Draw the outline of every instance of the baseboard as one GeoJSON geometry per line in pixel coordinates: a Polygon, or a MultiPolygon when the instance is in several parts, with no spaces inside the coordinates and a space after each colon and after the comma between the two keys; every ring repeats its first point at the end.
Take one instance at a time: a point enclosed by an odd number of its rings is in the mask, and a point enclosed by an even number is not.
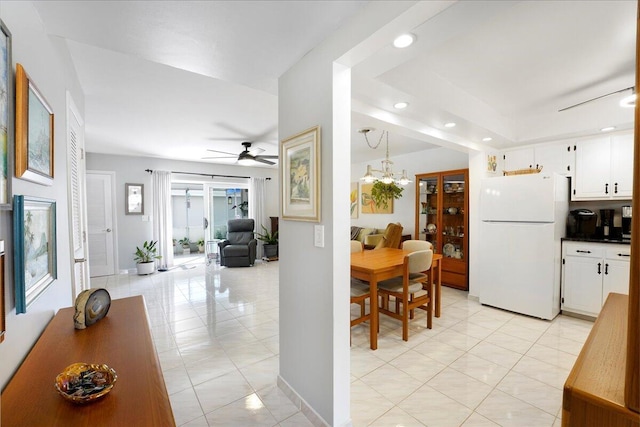
{"type": "MultiPolygon", "coordinates": [[[[315,427],[330,427],[330,425],[303,399],[295,391],[279,374],[277,380],[277,385],[283,392],[315,427]]],[[[351,422],[350,422],[343,427],[351,427],[351,422]]]]}

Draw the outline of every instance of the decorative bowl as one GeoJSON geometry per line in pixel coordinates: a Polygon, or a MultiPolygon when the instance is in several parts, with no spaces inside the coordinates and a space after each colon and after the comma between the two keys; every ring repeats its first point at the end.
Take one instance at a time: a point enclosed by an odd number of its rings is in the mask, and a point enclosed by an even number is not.
{"type": "Polygon", "coordinates": [[[115,371],[105,364],[74,363],[63,370],[55,379],[55,387],[62,397],[72,402],[80,404],[88,403],[96,400],[102,397],[111,391],[117,378],[115,371]]]}

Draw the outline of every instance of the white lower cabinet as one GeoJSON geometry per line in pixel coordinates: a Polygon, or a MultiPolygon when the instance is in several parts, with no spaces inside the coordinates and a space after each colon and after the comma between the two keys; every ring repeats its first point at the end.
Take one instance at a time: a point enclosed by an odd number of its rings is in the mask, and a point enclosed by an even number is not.
{"type": "Polygon", "coordinates": [[[596,317],[610,292],[628,294],[629,283],[630,255],[630,245],[620,244],[580,242],[564,241],[562,247],[562,287],[561,310],[564,311],[596,317]]]}

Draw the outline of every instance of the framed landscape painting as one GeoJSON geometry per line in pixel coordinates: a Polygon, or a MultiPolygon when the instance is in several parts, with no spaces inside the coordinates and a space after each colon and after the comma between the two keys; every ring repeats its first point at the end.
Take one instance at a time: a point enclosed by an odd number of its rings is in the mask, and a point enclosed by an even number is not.
{"type": "Polygon", "coordinates": [[[20,195],[15,195],[13,216],[14,224],[14,269],[16,314],[25,313],[28,306],[52,284],[57,278],[56,233],[56,202],[52,200],[20,195]]]}
{"type": "Polygon", "coordinates": [[[14,113],[13,78],[11,52],[11,34],[5,25],[0,19],[0,209],[11,209],[12,205],[11,200],[11,174],[13,137],[14,121],[14,113]]]}
{"type": "Polygon", "coordinates": [[[282,141],[281,147],[280,158],[283,163],[281,171],[282,198],[282,218],[286,220],[292,220],[316,222],[320,222],[320,188],[320,127],[316,126],[286,139],[282,141]]]}
{"type": "Polygon", "coordinates": [[[16,92],[15,167],[16,177],[45,185],[52,185],[54,174],[54,115],[50,106],[20,64],[16,64],[16,92]]]}

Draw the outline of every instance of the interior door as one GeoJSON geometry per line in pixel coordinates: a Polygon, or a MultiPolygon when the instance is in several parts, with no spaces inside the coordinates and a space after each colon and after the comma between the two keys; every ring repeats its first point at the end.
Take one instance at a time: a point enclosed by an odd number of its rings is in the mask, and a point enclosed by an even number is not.
{"type": "Polygon", "coordinates": [[[91,277],[115,274],[116,269],[115,262],[116,257],[114,252],[115,244],[114,218],[113,211],[113,193],[115,178],[114,172],[98,172],[88,171],[86,176],[87,190],[87,198],[89,246],[89,262],[91,277]]]}
{"type": "Polygon", "coordinates": [[[67,91],[67,104],[68,112],[67,116],[68,174],[69,207],[72,250],[71,259],[73,263],[72,291],[75,298],[81,291],[90,288],[88,265],[87,237],[86,233],[87,221],[85,210],[86,203],[85,182],[84,131],[83,120],[69,93],[67,91]]]}

